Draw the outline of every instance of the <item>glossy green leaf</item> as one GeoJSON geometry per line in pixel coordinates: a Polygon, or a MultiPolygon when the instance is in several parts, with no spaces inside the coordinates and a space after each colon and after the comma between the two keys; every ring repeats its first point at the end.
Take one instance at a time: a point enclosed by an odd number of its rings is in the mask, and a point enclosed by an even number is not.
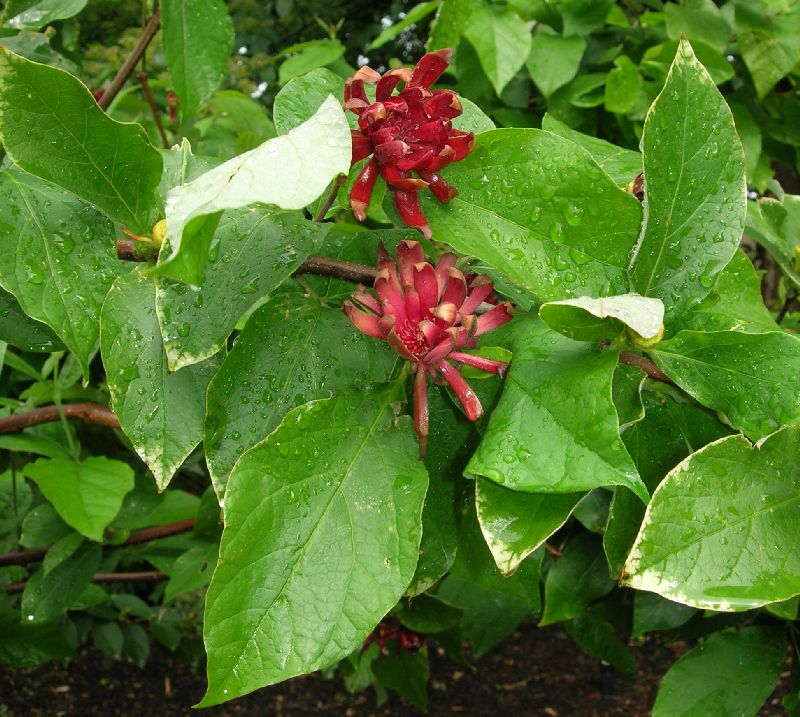
{"type": "Polygon", "coordinates": [[[534,493],[574,493],[602,486],[625,485],[646,501],[647,492],[620,439],[617,414],[612,402],[611,382],[617,362],[616,352],[599,350],[556,334],[535,318],[518,318],[517,337],[512,347],[514,355],[499,404],[492,414],[482,441],[467,467],[467,473],[484,476],[508,488],[534,493]]]}
{"type": "Polygon", "coordinates": [[[75,16],[86,6],[87,0],[7,0],[0,20],[4,26],[20,30],[37,30],[58,20],[69,18],[75,16]]]}
{"type": "Polygon", "coordinates": [[[489,6],[481,6],[471,16],[469,26],[465,29],[464,35],[476,50],[483,70],[489,78],[498,96],[524,64],[531,50],[531,33],[529,28],[511,9],[489,6]]]}
{"type": "Polygon", "coordinates": [[[30,60],[65,70],[72,73],[76,72],[76,64],[65,57],[54,49],[51,44],[54,36],[45,32],[22,31],[8,37],[0,37],[0,45],[25,58],[30,60]]]}
{"type": "Polygon", "coordinates": [[[78,550],[85,540],[84,536],[76,532],[71,532],[60,538],[49,547],[42,563],[42,572],[45,577],[53,569],[66,560],[78,550]]]}
{"type": "Polygon", "coordinates": [[[665,85],[647,115],[642,141],[646,184],[644,229],[630,269],[631,284],[639,293],[664,299],[668,319],[683,313],[709,293],[718,275],[731,260],[741,239],[746,211],[744,153],[736,132],[731,112],[705,69],[697,60],[688,42],[684,40],[680,44],[665,85]]]}
{"type": "Polygon", "coordinates": [[[300,213],[273,211],[260,206],[225,212],[215,234],[202,286],[196,288],[164,280],[157,282],[156,305],[170,371],[196,363],[216,354],[224,345],[240,317],[255,303],[278,286],[317,248],[326,235],[330,225],[308,222],[300,213]]]}
{"type": "Polygon", "coordinates": [[[42,547],[51,545],[73,531],[61,518],[49,502],[44,502],[27,512],[22,522],[19,544],[26,548],[42,547]]]}
{"type": "MultiPolygon", "coordinates": [[[[119,271],[113,240],[114,230],[110,222],[93,208],[49,183],[15,169],[0,172],[0,235],[4,247],[0,255],[0,285],[14,295],[25,313],[49,326],[80,361],[84,374],[88,377],[88,360],[97,348],[100,309],[109,286],[119,271]]],[[[29,322],[18,327],[24,332],[32,333],[29,322]]]]}
{"type": "Polygon", "coordinates": [[[197,541],[199,542],[183,553],[175,560],[170,573],[170,579],[165,588],[164,601],[167,602],[182,594],[205,587],[210,582],[214,568],[216,564],[219,547],[217,543],[205,541],[197,541]]]}
{"type": "Polygon", "coordinates": [[[429,678],[428,651],[426,646],[414,654],[398,646],[395,652],[387,655],[379,655],[376,660],[372,663],[371,668],[380,685],[400,695],[405,700],[415,706],[418,710],[426,711],[428,706],[428,682],[429,678]]]}
{"type": "Polygon", "coordinates": [[[195,233],[191,222],[226,209],[239,208],[257,202],[273,204],[285,209],[301,209],[319,196],[334,177],[349,170],[351,154],[350,132],[339,100],[329,97],[311,118],[284,136],[276,137],[256,148],[224,163],[197,178],[170,191],[166,203],[167,227],[171,254],[160,257],[157,273],[189,283],[200,284],[211,238],[209,234],[195,233]]]}
{"type": "MultiPolygon", "coordinates": [[[[288,82],[276,95],[273,107],[273,119],[278,133],[282,135],[286,134],[313,116],[329,95],[339,98],[343,98],[344,88],[344,79],[327,68],[318,68],[288,82]]],[[[348,112],[345,116],[349,119],[356,116],[348,112]]]]}
{"type": "Polygon", "coordinates": [[[75,651],[56,624],[31,624],[28,620],[21,624],[19,611],[0,607],[0,630],[4,638],[0,641],[0,663],[19,668],[33,668],[51,660],[71,657],[75,651]]]}
{"type": "Polygon", "coordinates": [[[671,3],[664,6],[667,35],[674,40],[680,40],[682,35],[692,42],[701,41],[712,47],[720,53],[724,52],[733,33],[719,9],[712,0],[701,0],[692,4],[680,5],[676,3],[671,3]]]}
{"type": "Polygon", "coordinates": [[[284,85],[293,79],[303,75],[310,71],[329,65],[339,59],[345,52],[345,46],[337,39],[327,39],[303,43],[300,51],[292,55],[282,62],[279,68],[278,83],[284,85]]]}
{"type": "Polygon", "coordinates": [[[131,531],[158,525],[173,523],[195,517],[199,509],[200,499],[196,496],[181,490],[174,489],[160,494],[149,476],[139,474],[133,491],[127,495],[119,512],[111,527],[121,531],[131,531]]]}
{"type": "Polygon", "coordinates": [[[459,196],[444,206],[426,192],[421,194],[424,211],[435,238],[498,269],[511,281],[543,301],[582,295],[622,294],[628,289],[624,271],[641,226],[641,206],[635,198],[619,189],[582,148],[567,139],[534,129],[504,129],[481,133],[474,151],[464,160],[449,166],[441,174],[459,190],[459,196]]]}
{"type": "Polygon", "coordinates": [[[547,576],[545,584],[545,599],[544,612],[540,622],[542,626],[574,618],[581,614],[589,604],[610,592],[614,586],[614,582],[609,576],[600,538],[588,532],[579,534],[568,543],[561,557],[555,562],[547,576]]]}
{"type": "Polygon", "coordinates": [[[637,367],[619,364],[615,370],[612,385],[612,399],[617,412],[621,428],[625,428],[645,417],[645,412],[642,400],[642,391],[647,375],[637,367]]]}
{"type": "Polygon", "coordinates": [[[200,107],[228,77],[228,61],[233,49],[234,31],[224,0],[194,0],[190,3],[179,0],[162,0],[160,7],[164,56],[175,91],[179,98],[181,115],[184,120],[192,118],[200,107]]]}
{"type": "Polygon", "coordinates": [[[205,389],[218,364],[213,359],[169,374],[156,311],[156,288],[153,280],[134,270],[114,283],[103,305],[101,317],[101,351],[114,411],[119,418],[121,427],[142,459],[153,473],[160,489],[165,488],[174,473],[202,438],[205,389]]]}
{"type": "Polygon", "coordinates": [[[140,234],[147,234],[156,218],[157,209],[154,192],[161,178],[162,158],[150,144],[141,126],[116,122],[108,117],[99,107],[88,89],[76,78],[61,70],[30,62],[0,47],[0,131],[5,151],[20,167],[73,193],[107,213],[112,219],[140,234]]]}
{"type": "Polygon", "coordinates": [[[779,328],[764,304],[761,292],[761,279],[746,254],[738,249],[732,260],[720,274],[710,294],[691,310],[672,323],[670,327],[673,331],[687,330],[704,331],[721,331],[730,330],[751,333],[775,332],[779,328]]]}
{"type": "Polygon", "coordinates": [[[288,410],[314,399],[329,397],[337,390],[387,380],[397,357],[386,345],[355,330],[339,309],[323,305],[319,300],[296,293],[277,296],[251,316],[233,349],[210,384],[208,391],[204,445],[210,472],[218,495],[223,494],[227,477],[240,455],[271,433],[288,410]]]}
{"type": "Polygon", "coordinates": [[[587,44],[583,37],[570,37],[566,38],[549,32],[547,26],[539,25],[532,39],[530,52],[526,62],[528,72],[536,85],[546,97],[573,79],[577,73],[587,44]]]}
{"type": "Polygon", "coordinates": [[[636,662],[633,655],[624,644],[620,641],[608,610],[605,605],[601,604],[587,611],[566,623],[565,627],[570,637],[588,653],[594,657],[610,665],[629,680],[634,680],[636,676],[636,662]]]}
{"type": "Polygon", "coordinates": [[[398,396],[395,387],[372,391],[357,391],[302,406],[289,413],[277,430],[238,462],[225,495],[225,525],[218,564],[207,597],[204,630],[208,661],[209,689],[201,704],[205,706],[244,694],[260,687],[329,665],[358,648],[380,619],[396,604],[414,574],[421,535],[421,513],[428,480],[408,418],[396,421],[391,407],[398,396]]]}
{"type": "Polygon", "coordinates": [[[747,233],[767,249],[779,265],[784,273],[796,286],[800,288],[800,273],[796,257],[797,236],[800,229],[800,196],[785,194],[782,203],[775,199],[766,197],[748,202],[747,233]]]}
{"type": "Polygon", "coordinates": [[[631,637],[635,639],[651,631],[664,631],[673,629],[682,625],[699,612],[695,608],[671,601],[653,593],[637,591],[634,595],[633,608],[633,619],[631,631],[631,637]]]}
{"type": "Polygon", "coordinates": [[[604,100],[605,107],[609,112],[620,113],[627,113],[634,107],[641,87],[641,80],[638,67],[629,57],[623,55],[614,59],[615,68],[610,72],[606,81],[604,100]]]}
{"type": "Polygon", "coordinates": [[[429,0],[426,2],[422,2],[410,8],[401,19],[385,28],[381,32],[367,47],[367,50],[378,49],[410,27],[426,17],[438,9],[442,0],[429,0]]]}
{"type": "Polygon", "coordinates": [[[563,32],[564,36],[579,35],[587,35],[595,29],[602,26],[613,4],[613,0],[565,0],[558,5],[558,11],[563,21],[563,32]]]}
{"type": "Polygon", "coordinates": [[[800,537],[797,515],[800,502],[800,428],[788,428],[775,433],[755,447],[740,435],[723,438],[694,453],[670,472],[653,495],[634,546],[626,562],[626,583],[632,587],[657,593],[672,600],[700,608],[726,611],[743,610],[787,599],[800,593],[800,555],[787,547],[795,545],[800,537]]]}
{"type": "Polygon", "coordinates": [[[735,632],[720,632],[712,635],[673,664],[662,680],[652,714],[657,717],[753,717],[774,689],[785,663],[786,639],[781,628],[762,626],[749,626],[735,632]]]}
{"type": "MultiPolygon", "coordinates": [[[[23,312],[16,298],[10,293],[0,287],[0,340],[27,352],[46,353],[63,350],[65,346],[47,325],[33,319],[23,312]]],[[[0,174],[0,183],[2,183],[2,174],[0,174]]]]}
{"type": "Polygon", "coordinates": [[[587,135],[572,129],[549,114],[545,114],[542,120],[542,129],[570,140],[583,147],[613,180],[618,186],[622,187],[633,181],[636,176],[642,171],[642,155],[638,152],[614,145],[604,140],[587,135]]]}
{"type": "MultiPolygon", "coordinates": [[[[730,434],[730,430],[719,421],[714,414],[681,396],[677,399],[649,388],[643,392],[641,404],[646,412],[644,418],[628,427],[622,435],[623,441],[649,491],[654,491],[667,472],[691,453],[716,440],[730,434]]],[[[610,570],[613,577],[617,578],[621,575],[625,560],[633,544],[645,513],[645,504],[626,488],[619,487],[615,490],[603,539],[610,570]]]]}
{"type": "Polygon", "coordinates": [[[101,556],[101,546],[94,543],[85,543],[71,556],[61,563],[46,575],[42,569],[34,573],[26,582],[22,598],[21,609],[24,623],[44,623],[53,621],[74,603],[88,586],[93,573],[99,568],[101,556]]]}
{"type": "Polygon", "coordinates": [[[627,326],[645,339],[654,338],[662,329],[664,314],[664,306],[660,299],[655,299],[632,294],[595,298],[585,296],[577,298],[545,303],[539,308],[539,316],[550,328],[570,338],[585,341],[613,340],[627,326]]]}
{"type": "Polygon", "coordinates": [[[83,535],[95,541],[102,541],[104,530],[114,518],[121,507],[124,496],[133,489],[133,470],[125,463],[100,456],[92,456],[81,462],[75,462],[64,458],[40,459],[24,466],[23,473],[36,483],[42,493],[53,505],[65,522],[83,535]]]}
{"type": "Polygon", "coordinates": [[[758,99],[762,99],[780,79],[791,72],[800,60],[800,36],[797,29],[800,24],[800,8],[790,5],[771,7],[769,3],[758,2],[751,5],[743,3],[736,3],[737,38],[739,50],[751,76],[757,92],[758,99]]]}
{"type": "Polygon", "coordinates": [[[431,25],[427,47],[428,51],[432,51],[445,48],[453,48],[457,47],[462,36],[469,25],[473,14],[482,5],[481,0],[442,0],[440,7],[431,25]]]}
{"type": "MultiPolygon", "coordinates": [[[[679,40],[659,44],[651,47],[646,50],[640,63],[640,68],[643,75],[652,79],[661,84],[666,79],[679,45],[679,40]]],[[[703,42],[695,40],[691,45],[697,58],[707,71],[713,82],[718,86],[733,78],[736,73],[731,62],[727,60],[726,56],[703,42]]]]}
{"type": "Polygon", "coordinates": [[[565,523],[583,494],[579,493],[552,494],[528,493],[506,489],[489,480],[478,478],[475,488],[475,501],[480,528],[500,572],[504,574],[512,574],[522,561],[545,542],[547,538],[565,523]]]}
{"type": "Polygon", "coordinates": [[[704,405],[720,412],[728,423],[755,440],[775,431],[782,426],[800,424],[800,398],[795,383],[800,367],[800,338],[779,331],[757,334],[749,334],[733,331],[704,332],[683,331],[668,341],[662,342],[648,351],[660,368],[684,390],[704,405]]]}

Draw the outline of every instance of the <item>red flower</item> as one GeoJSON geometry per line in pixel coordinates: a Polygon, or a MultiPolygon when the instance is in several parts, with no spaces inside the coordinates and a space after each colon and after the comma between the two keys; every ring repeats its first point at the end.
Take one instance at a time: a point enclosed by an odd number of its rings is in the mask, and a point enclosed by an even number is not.
{"type": "Polygon", "coordinates": [[[378,274],[374,284],[374,295],[360,285],[352,297],[356,303],[344,301],[344,311],[356,328],[367,335],[386,340],[395,352],[414,364],[414,423],[420,443],[421,455],[425,455],[428,427],[427,374],[437,380],[441,375],[457,396],[469,420],[476,421],[482,414],[482,407],[477,396],[459,372],[449,361],[471,365],[486,371],[503,375],[508,363],[487,359],[461,351],[477,346],[477,337],[512,319],[508,302],[497,304],[491,280],[486,276],[465,275],[455,267],[456,256],[450,253],[442,255],[435,267],[425,261],[421,245],[414,241],[403,241],[397,247],[397,267],[381,244],[378,251],[378,274]]]}
{"type": "Polygon", "coordinates": [[[453,129],[450,121],[462,113],[461,102],[451,90],[429,90],[430,85],[444,72],[452,55],[452,50],[444,49],[425,55],[413,69],[401,68],[390,70],[382,76],[368,67],[361,68],[345,85],[345,107],[358,115],[359,130],[353,130],[352,164],[371,155],[371,159],[360,173],[351,192],[350,201],[355,216],[362,222],[378,174],[382,175],[393,192],[394,202],[400,216],[408,226],[419,228],[427,239],[431,237],[431,231],[421,210],[417,193],[421,189],[428,187],[440,201],[447,202],[457,195],[457,190],[446,183],[438,173],[444,167],[467,156],[475,146],[475,134],[453,129]],[[364,82],[376,84],[375,103],[370,103],[364,89],[364,82]],[[391,94],[400,81],[406,84],[397,95],[391,94]]]}

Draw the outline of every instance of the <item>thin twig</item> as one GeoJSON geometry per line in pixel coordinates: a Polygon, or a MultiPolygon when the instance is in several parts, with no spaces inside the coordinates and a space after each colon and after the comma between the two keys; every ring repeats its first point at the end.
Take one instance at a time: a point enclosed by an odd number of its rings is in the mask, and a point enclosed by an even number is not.
{"type": "Polygon", "coordinates": [[[160,11],[156,10],[143,29],[142,34],[107,89],[103,93],[97,104],[106,111],[131,74],[159,29],[160,25],[160,11]]]}
{"type": "MultiPolygon", "coordinates": [[[[51,405],[0,418],[0,434],[17,433],[28,427],[41,424],[60,420],[57,406],[51,405]]],[[[113,428],[120,428],[118,419],[111,409],[101,404],[88,402],[86,403],[66,404],[62,406],[64,417],[113,428]]]]}
{"type": "Polygon", "coordinates": [[[637,367],[644,371],[650,378],[664,383],[675,384],[653,361],[641,355],[627,351],[622,351],[619,356],[619,362],[623,364],[637,367]]]}
{"type": "Polygon", "coordinates": [[[347,174],[340,174],[334,181],[330,191],[314,216],[313,221],[318,222],[322,222],[336,198],[338,194],[339,188],[343,185],[347,178],[347,174]]]}
{"type": "Polygon", "coordinates": [[[152,93],[150,89],[146,72],[140,72],[137,76],[157,127],[159,133],[162,141],[163,146],[166,150],[170,148],[170,144],[163,125],[158,108],[155,103],[152,93]]]}
{"type": "MultiPolygon", "coordinates": [[[[193,529],[195,522],[195,518],[189,518],[175,523],[153,527],[134,532],[120,545],[106,544],[103,548],[115,548],[133,545],[183,533],[193,529]]],[[[8,552],[0,555],[0,567],[15,565],[26,565],[30,563],[42,561],[50,546],[45,546],[25,550],[8,552]]]]}
{"type": "MultiPolygon", "coordinates": [[[[91,582],[96,583],[142,582],[156,582],[168,579],[168,577],[165,573],[158,571],[141,571],[139,572],[99,573],[92,576],[91,582]]],[[[26,582],[9,583],[5,588],[6,594],[18,594],[23,592],[25,588],[26,582]]]]}
{"type": "Polygon", "coordinates": [[[371,285],[377,276],[377,269],[373,267],[344,261],[327,257],[313,255],[308,257],[294,273],[295,275],[306,274],[312,274],[337,278],[355,283],[367,284],[371,285]]]}
{"type": "Polygon", "coordinates": [[[784,319],[789,311],[791,307],[792,302],[796,300],[798,295],[796,291],[791,291],[787,293],[786,298],[776,316],[775,320],[777,324],[781,324],[784,319]]]}

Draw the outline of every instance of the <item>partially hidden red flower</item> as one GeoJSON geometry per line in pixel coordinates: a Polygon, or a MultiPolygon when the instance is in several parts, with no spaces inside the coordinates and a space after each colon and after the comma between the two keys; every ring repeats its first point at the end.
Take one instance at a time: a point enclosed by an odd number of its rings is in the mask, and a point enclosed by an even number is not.
{"type": "Polygon", "coordinates": [[[167,94],[166,100],[170,118],[170,121],[173,125],[176,121],[177,117],[176,113],[176,109],[179,104],[179,99],[175,92],[170,90],[167,94]]]}
{"type": "Polygon", "coordinates": [[[361,653],[365,652],[370,645],[375,643],[383,655],[390,655],[389,643],[394,643],[396,655],[402,649],[412,654],[416,654],[423,646],[425,642],[424,636],[405,627],[397,621],[390,618],[381,621],[363,643],[361,653]]]}
{"type": "Polygon", "coordinates": [[[358,115],[359,130],[352,130],[352,163],[373,155],[359,175],[350,194],[351,207],[357,219],[363,221],[373,188],[380,173],[392,191],[395,205],[400,216],[407,225],[421,230],[426,239],[431,237],[431,231],[420,208],[418,192],[427,187],[441,202],[449,202],[458,192],[440,176],[439,171],[450,163],[465,158],[475,146],[475,134],[454,129],[450,121],[462,114],[462,106],[456,94],[450,90],[429,88],[445,70],[452,55],[452,49],[443,49],[424,56],[413,69],[405,68],[393,69],[381,75],[368,67],[363,67],[345,83],[345,107],[358,115]],[[376,85],[375,102],[370,103],[364,88],[364,82],[376,85]],[[405,86],[396,94],[392,94],[400,82],[405,86]]]}
{"type": "Polygon", "coordinates": [[[401,241],[397,248],[397,266],[381,244],[378,251],[378,274],[374,284],[374,294],[360,285],[352,296],[354,302],[344,301],[344,312],[357,329],[370,336],[386,340],[394,351],[414,365],[414,422],[422,456],[426,450],[429,416],[427,386],[427,376],[437,381],[442,377],[458,398],[469,421],[479,420],[483,408],[477,396],[452,362],[467,364],[489,372],[504,375],[508,364],[463,352],[463,349],[475,348],[479,336],[512,319],[509,302],[498,303],[490,278],[482,275],[466,275],[455,267],[456,255],[445,253],[434,266],[425,260],[421,245],[414,241],[401,241]]]}

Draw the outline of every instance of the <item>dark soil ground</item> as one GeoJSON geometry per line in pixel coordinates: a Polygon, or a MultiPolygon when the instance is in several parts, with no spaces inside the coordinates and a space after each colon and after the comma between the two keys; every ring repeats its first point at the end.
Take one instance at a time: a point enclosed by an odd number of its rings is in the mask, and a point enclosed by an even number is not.
{"type": "MultiPolygon", "coordinates": [[[[318,675],[305,676],[204,711],[192,711],[190,706],[203,695],[205,678],[186,664],[170,658],[164,651],[154,651],[144,670],[123,661],[105,667],[100,653],[90,649],[68,664],[50,664],[34,670],[0,669],[0,717],[175,717],[193,714],[199,717],[309,717],[319,715],[350,717],[415,717],[422,714],[393,695],[384,706],[376,706],[373,690],[359,695],[349,695],[338,678],[326,679],[318,675]]],[[[659,678],[688,647],[684,644],[663,645],[654,640],[632,648],[637,658],[638,680],[631,683],[583,652],[559,626],[538,629],[530,625],[523,627],[480,660],[478,673],[454,665],[445,655],[432,653],[429,716],[461,715],[476,717],[498,715],[518,717],[644,717],[650,714],[659,678]]],[[[761,717],[777,717],[787,715],[774,695],[760,713],[761,717]]]]}

